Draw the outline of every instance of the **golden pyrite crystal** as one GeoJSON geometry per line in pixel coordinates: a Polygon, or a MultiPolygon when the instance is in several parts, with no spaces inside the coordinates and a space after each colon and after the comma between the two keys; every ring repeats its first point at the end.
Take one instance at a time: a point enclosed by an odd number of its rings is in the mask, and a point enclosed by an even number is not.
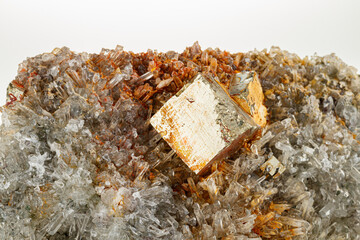
{"type": "Polygon", "coordinates": [[[237,149],[246,141],[253,136],[259,127],[252,119],[249,115],[242,110],[237,103],[233,101],[220,85],[213,79],[208,79],[199,73],[189,85],[183,87],[178,93],[165,103],[163,107],[151,118],[150,122],[177,154],[195,173],[200,174],[206,170],[211,163],[217,159],[224,158],[228,153],[237,149]]]}

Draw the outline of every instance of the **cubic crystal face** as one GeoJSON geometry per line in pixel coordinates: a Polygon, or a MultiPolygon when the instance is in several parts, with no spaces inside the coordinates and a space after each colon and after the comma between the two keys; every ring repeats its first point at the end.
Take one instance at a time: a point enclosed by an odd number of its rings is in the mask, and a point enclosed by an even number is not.
{"type": "Polygon", "coordinates": [[[214,160],[221,158],[239,147],[243,142],[252,137],[259,127],[227,94],[215,80],[206,78],[202,75],[198,74],[190,85],[183,87],[178,94],[174,96],[168,101],[162,107],[150,120],[153,127],[160,133],[163,138],[174,150],[178,155],[188,166],[193,171],[198,174],[206,170],[214,160]]]}
{"type": "Polygon", "coordinates": [[[266,171],[269,174],[275,178],[276,178],[280,175],[285,171],[285,168],[278,159],[273,156],[272,157],[268,159],[265,163],[261,165],[260,169],[264,172],[266,171]]]}

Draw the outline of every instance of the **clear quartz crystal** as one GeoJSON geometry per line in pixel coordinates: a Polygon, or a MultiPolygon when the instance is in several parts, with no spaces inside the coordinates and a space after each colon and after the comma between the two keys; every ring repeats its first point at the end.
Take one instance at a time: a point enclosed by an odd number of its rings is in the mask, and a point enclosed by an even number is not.
{"type": "MultiPolygon", "coordinates": [[[[334,54],[301,58],[295,54],[273,47],[267,50],[256,50],[244,53],[231,53],[215,48],[202,49],[197,42],[180,53],[170,51],[166,53],[150,50],[144,53],[126,52],[120,45],[113,49],[103,49],[99,54],[75,53],[65,47],[55,49],[51,52],[26,59],[19,66],[18,74],[8,87],[7,103],[0,108],[0,239],[177,239],[359,239],[360,233],[359,211],[360,207],[360,126],[360,78],[355,68],[348,66],[334,54]],[[256,73],[264,95],[263,104],[269,113],[264,128],[240,149],[222,156],[201,177],[190,170],[150,124],[150,119],[199,74],[215,79],[224,90],[228,90],[232,80],[245,72],[256,73]],[[276,166],[282,165],[287,170],[274,179],[260,169],[270,159],[277,159],[276,166]]],[[[222,116],[231,115],[227,103],[219,106],[222,116]]],[[[205,107],[194,112],[202,119],[206,116],[198,113],[209,108],[210,102],[205,101],[205,107]]],[[[214,139],[207,136],[202,143],[202,149],[214,139]]],[[[197,93],[186,102],[193,104],[197,93]]],[[[221,128],[228,137],[232,134],[221,128]]],[[[197,136],[190,131],[189,137],[197,136]]]]}

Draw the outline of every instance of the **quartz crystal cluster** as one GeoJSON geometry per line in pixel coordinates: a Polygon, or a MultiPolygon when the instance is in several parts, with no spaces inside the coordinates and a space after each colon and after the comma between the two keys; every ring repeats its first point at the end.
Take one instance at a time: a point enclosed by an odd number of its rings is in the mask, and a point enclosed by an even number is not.
{"type": "MultiPolygon", "coordinates": [[[[273,46],[270,50],[233,53],[209,48],[203,51],[197,42],[180,53],[169,51],[165,53],[149,50],[143,53],[126,52],[120,45],[113,50],[103,49],[99,54],[75,53],[65,47],[27,59],[19,65],[18,74],[8,87],[8,102],[0,108],[2,120],[0,128],[0,239],[201,239],[247,240],[252,239],[360,239],[360,79],[355,68],[348,66],[333,54],[322,57],[317,56],[302,58],[273,46]],[[238,103],[248,105],[247,113],[263,128],[240,148],[212,162],[207,173],[197,174],[186,165],[181,157],[156,130],[150,122],[160,109],[185,86],[192,83],[199,74],[213,79],[231,92],[238,103]],[[261,83],[263,100],[256,88],[261,83]]],[[[183,105],[174,105],[176,111],[181,111],[183,105]]],[[[188,98],[189,104],[197,99],[188,98]]]]}

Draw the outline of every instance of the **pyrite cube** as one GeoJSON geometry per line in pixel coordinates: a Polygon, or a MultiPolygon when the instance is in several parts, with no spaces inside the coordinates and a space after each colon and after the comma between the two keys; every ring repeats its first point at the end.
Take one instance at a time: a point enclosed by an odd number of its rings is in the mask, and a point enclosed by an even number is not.
{"type": "Polygon", "coordinates": [[[214,79],[206,78],[202,75],[198,74],[189,85],[184,86],[176,95],[169,99],[155,115],[151,118],[150,122],[155,129],[160,133],[163,138],[186,164],[191,170],[198,174],[203,173],[214,161],[225,157],[230,153],[237,149],[246,141],[252,137],[259,127],[248,114],[243,111],[214,79]]]}

